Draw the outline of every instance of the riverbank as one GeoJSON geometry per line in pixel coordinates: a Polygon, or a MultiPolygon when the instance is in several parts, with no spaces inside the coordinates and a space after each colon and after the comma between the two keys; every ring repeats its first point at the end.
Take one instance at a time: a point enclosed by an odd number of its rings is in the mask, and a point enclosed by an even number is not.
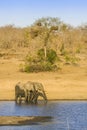
{"type": "Polygon", "coordinates": [[[87,58],[85,57],[80,61],[79,65],[64,65],[61,70],[60,70],[56,72],[49,72],[31,73],[24,73],[19,71],[19,67],[22,61],[17,61],[19,60],[12,58],[14,59],[8,59],[10,60],[5,59],[1,59],[0,62],[0,100],[14,100],[15,98],[15,86],[19,81],[24,83],[28,81],[31,81],[40,82],[43,84],[48,100],[87,100],[87,58]]]}
{"type": "Polygon", "coordinates": [[[45,122],[51,121],[52,117],[48,116],[0,116],[0,126],[15,126],[16,124],[16,126],[20,125],[18,126],[23,125],[39,125],[40,123],[45,122]]]}

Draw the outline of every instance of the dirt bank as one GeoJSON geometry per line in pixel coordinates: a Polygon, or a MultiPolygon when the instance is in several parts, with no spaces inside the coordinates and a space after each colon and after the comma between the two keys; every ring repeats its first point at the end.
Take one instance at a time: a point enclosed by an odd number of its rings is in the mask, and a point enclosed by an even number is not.
{"type": "Polygon", "coordinates": [[[26,83],[24,82],[30,81],[41,82],[44,86],[44,88],[46,92],[47,96],[49,100],[62,99],[87,99],[87,56],[80,61],[79,65],[64,65],[62,69],[57,72],[50,72],[32,73],[28,73],[30,74],[19,72],[19,66],[21,62],[16,59],[5,60],[1,59],[0,62],[0,100],[14,100],[15,96],[14,97],[15,93],[14,92],[15,84],[20,81],[26,83]]]}
{"type": "Polygon", "coordinates": [[[0,126],[10,126],[15,125],[13,126],[17,125],[15,126],[22,125],[37,125],[43,122],[46,122],[51,121],[52,117],[48,116],[43,116],[45,117],[39,116],[0,116],[0,126]]]}

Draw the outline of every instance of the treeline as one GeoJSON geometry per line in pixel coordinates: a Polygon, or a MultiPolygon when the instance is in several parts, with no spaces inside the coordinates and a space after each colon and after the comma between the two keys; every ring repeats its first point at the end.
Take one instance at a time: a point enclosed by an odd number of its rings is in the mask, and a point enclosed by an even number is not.
{"type": "Polygon", "coordinates": [[[45,45],[47,48],[51,48],[53,49],[58,53],[62,52],[63,51],[76,52],[80,52],[83,47],[87,44],[87,24],[83,25],[84,26],[77,27],[75,28],[60,21],[60,19],[56,18],[46,17],[48,18],[42,18],[35,21],[31,26],[24,28],[18,28],[12,25],[8,25],[3,27],[0,27],[0,48],[3,49],[13,49],[24,48],[28,48],[29,51],[33,53],[37,51],[39,49],[44,47],[45,45]]]}

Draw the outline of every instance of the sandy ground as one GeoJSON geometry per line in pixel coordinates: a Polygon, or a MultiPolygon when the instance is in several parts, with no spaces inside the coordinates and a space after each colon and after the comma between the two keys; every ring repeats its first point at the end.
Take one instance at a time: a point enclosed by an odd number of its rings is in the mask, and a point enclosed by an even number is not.
{"type": "Polygon", "coordinates": [[[51,121],[52,117],[48,116],[42,116],[44,117],[40,116],[0,116],[0,126],[10,126],[8,125],[13,126],[11,125],[15,126],[16,124],[16,126],[21,125],[39,125],[41,123],[47,122],[51,121]]]}
{"type": "Polygon", "coordinates": [[[21,62],[16,59],[12,59],[8,60],[4,59],[0,59],[0,100],[14,100],[15,96],[15,91],[14,91],[16,83],[20,81],[21,82],[26,83],[24,82],[30,81],[41,82],[44,86],[44,88],[46,92],[47,97],[49,100],[64,99],[87,99],[87,59],[86,55],[85,57],[83,56],[79,64],[80,65],[64,65],[63,69],[58,71],[59,72],[49,72],[31,73],[23,73],[19,71],[19,65],[21,62]]]}

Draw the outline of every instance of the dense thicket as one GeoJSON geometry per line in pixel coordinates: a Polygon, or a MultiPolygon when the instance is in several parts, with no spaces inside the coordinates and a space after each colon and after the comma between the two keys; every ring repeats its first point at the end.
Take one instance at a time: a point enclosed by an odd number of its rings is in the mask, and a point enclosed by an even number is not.
{"type": "MultiPolygon", "coordinates": [[[[87,47],[87,24],[77,27],[76,28],[64,23],[58,18],[46,17],[48,18],[42,18],[35,21],[31,26],[24,28],[18,28],[13,25],[9,25],[2,27],[0,27],[0,50],[2,53],[4,49],[6,51],[8,50],[16,52],[20,52],[25,55],[26,51],[28,55],[33,56],[37,55],[38,50],[44,49],[44,56],[46,60],[47,54],[47,50],[54,50],[57,55],[64,55],[66,61],[70,61],[71,57],[77,53],[84,52],[87,47]]],[[[0,54],[1,56],[1,52],[0,54]]]]}
{"type": "Polygon", "coordinates": [[[71,26],[64,23],[57,18],[54,18],[49,17],[45,18],[42,18],[34,22],[33,25],[25,28],[18,28],[13,25],[9,25],[2,27],[0,27],[0,48],[3,49],[13,49],[11,48],[17,49],[22,47],[25,48],[27,47],[31,53],[32,51],[33,53],[39,49],[44,47],[45,45],[47,48],[51,48],[54,49],[58,54],[61,51],[79,52],[82,48],[87,42],[87,26],[86,24],[82,26],[75,28],[74,28],[71,26]]]}

